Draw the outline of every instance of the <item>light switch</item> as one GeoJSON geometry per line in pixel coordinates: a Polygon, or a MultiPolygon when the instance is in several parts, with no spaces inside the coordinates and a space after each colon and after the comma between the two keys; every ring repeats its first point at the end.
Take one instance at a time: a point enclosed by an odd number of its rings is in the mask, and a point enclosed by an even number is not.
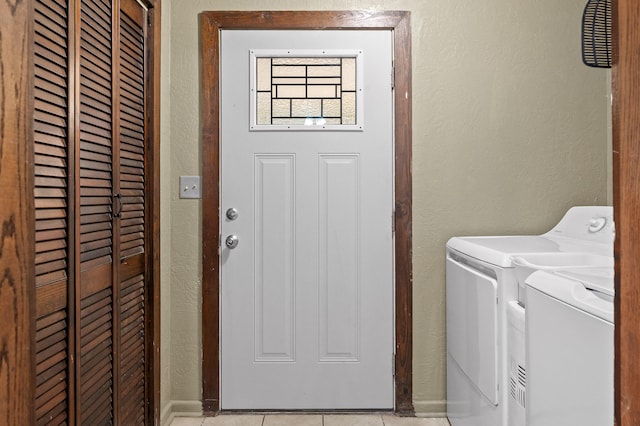
{"type": "Polygon", "coordinates": [[[179,181],[180,189],[179,198],[197,199],[201,198],[201,176],[180,176],[179,181]]]}

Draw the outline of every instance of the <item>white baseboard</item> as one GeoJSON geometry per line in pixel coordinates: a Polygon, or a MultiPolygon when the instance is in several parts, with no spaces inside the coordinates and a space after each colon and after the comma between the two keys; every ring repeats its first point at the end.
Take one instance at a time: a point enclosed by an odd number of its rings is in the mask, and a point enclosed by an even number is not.
{"type": "Polygon", "coordinates": [[[172,422],[175,417],[201,417],[203,414],[201,401],[181,400],[173,400],[168,403],[161,412],[161,420],[160,424],[163,426],[167,426],[172,422]]]}
{"type": "Polygon", "coordinates": [[[446,409],[447,407],[446,400],[415,401],[414,399],[413,403],[416,417],[429,417],[433,418],[440,417],[446,417],[446,409]]]}
{"type": "Polygon", "coordinates": [[[170,400],[166,405],[161,411],[160,420],[160,425],[162,426],[166,426],[170,425],[173,420],[175,416],[173,415],[172,408],[172,404],[170,400]]]}

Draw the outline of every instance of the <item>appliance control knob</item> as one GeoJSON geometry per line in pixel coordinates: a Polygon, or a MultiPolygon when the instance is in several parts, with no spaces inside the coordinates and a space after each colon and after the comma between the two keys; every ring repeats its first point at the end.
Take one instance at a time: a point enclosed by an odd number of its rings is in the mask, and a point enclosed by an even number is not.
{"type": "Polygon", "coordinates": [[[601,231],[605,226],[607,222],[607,219],[603,217],[597,217],[599,218],[594,218],[590,220],[589,227],[588,229],[590,233],[595,233],[601,231]]]}

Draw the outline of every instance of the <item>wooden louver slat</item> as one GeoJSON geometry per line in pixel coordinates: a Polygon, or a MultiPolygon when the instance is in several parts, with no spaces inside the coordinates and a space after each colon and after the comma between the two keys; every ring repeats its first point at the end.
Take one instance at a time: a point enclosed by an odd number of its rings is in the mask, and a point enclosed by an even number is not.
{"type": "Polygon", "coordinates": [[[36,322],[36,391],[35,398],[36,424],[65,424],[67,417],[66,407],[67,391],[67,332],[66,314],[64,310],[58,310],[41,317],[36,322]]]}
{"type": "Polygon", "coordinates": [[[120,143],[119,151],[120,169],[119,183],[123,206],[119,223],[120,260],[128,259],[129,269],[121,278],[120,289],[120,383],[119,396],[121,421],[127,424],[140,425],[145,423],[145,328],[145,263],[142,259],[145,251],[145,161],[144,156],[146,131],[145,116],[144,51],[145,46],[144,19],[145,13],[135,1],[125,0],[122,4],[120,19],[120,43],[119,47],[120,63],[119,83],[120,143]]]}
{"type": "Polygon", "coordinates": [[[68,344],[67,297],[58,297],[60,285],[67,290],[68,246],[67,234],[68,220],[67,198],[68,190],[67,171],[68,149],[67,141],[68,123],[68,68],[66,60],[68,53],[68,9],[54,0],[37,0],[34,4],[34,148],[35,153],[34,186],[36,224],[35,229],[35,285],[37,289],[36,344],[36,357],[35,420],[38,425],[60,425],[68,423],[68,364],[69,348],[68,344]]]}
{"type": "Polygon", "coordinates": [[[83,368],[80,375],[80,390],[81,420],[83,424],[109,424],[113,416],[111,407],[113,379],[112,370],[112,317],[111,313],[112,293],[111,288],[107,288],[81,301],[81,330],[80,363],[83,368]],[[93,318],[93,322],[87,321],[93,318]],[[105,307],[108,309],[99,310],[105,307]]]}
{"type": "Polygon", "coordinates": [[[120,52],[123,64],[136,64],[136,66],[125,65],[120,68],[120,127],[121,131],[120,154],[123,160],[121,164],[120,186],[123,197],[124,208],[122,217],[120,237],[122,246],[121,257],[127,257],[144,252],[144,233],[130,230],[131,226],[144,226],[144,203],[138,202],[144,199],[144,146],[145,136],[144,95],[144,29],[142,22],[138,22],[126,13],[122,13],[120,23],[120,52]],[[142,161],[134,162],[128,162],[123,159],[130,158],[132,154],[139,154],[142,161]]]}
{"type": "Polygon", "coordinates": [[[114,365],[113,356],[114,344],[113,329],[115,322],[113,308],[114,298],[111,269],[113,260],[113,225],[112,208],[113,186],[113,149],[112,130],[113,124],[111,24],[111,3],[107,0],[80,0],[80,56],[79,131],[79,152],[77,176],[79,183],[79,199],[75,207],[79,229],[78,257],[81,273],[79,286],[80,306],[78,326],[80,330],[76,344],[79,355],[77,402],[79,406],[79,424],[111,424],[114,420],[114,365]]]}
{"type": "MultiPolygon", "coordinates": [[[[87,224],[105,223],[107,229],[111,229],[111,197],[112,193],[111,136],[112,121],[111,112],[111,72],[110,45],[98,44],[91,35],[96,27],[110,28],[110,14],[95,13],[105,6],[103,0],[83,0],[81,4],[81,56],[80,63],[82,70],[81,76],[80,141],[80,186],[81,198],[93,198],[103,209],[103,214],[88,216],[81,213],[80,220],[80,239],[88,232],[87,224]],[[91,95],[95,92],[101,93],[101,99],[96,99],[91,95]],[[93,179],[84,177],[97,174],[101,173],[93,179]]],[[[80,254],[82,262],[99,259],[98,263],[110,263],[112,259],[112,242],[110,234],[101,245],[83,246],[80,254]]],[[[111,38],[110,33],[102,36],[105,40],[111,38]]]]}

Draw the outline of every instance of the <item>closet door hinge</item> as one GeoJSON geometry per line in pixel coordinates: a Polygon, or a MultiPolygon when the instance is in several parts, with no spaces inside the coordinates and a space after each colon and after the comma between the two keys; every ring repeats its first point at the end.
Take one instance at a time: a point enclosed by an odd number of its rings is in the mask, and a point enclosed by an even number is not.
{"type": "Polygon", "coordinates": [[[396,217],[395,208],[392,212],[391,217],[391,221],[392,233],[395,233],[396,231],[396,217]]]}
{"type": "Polygon", "coordinates": [[[392,377],[396,377],[396,357],[395,353],[393,354],[392,355],[392,377]]]}
{"type": "Polygon", "coordinates": [[[393,61],[392,60],[391,75],[391,90],[393,91],[395,88],[395,65],[393,61]]]}

